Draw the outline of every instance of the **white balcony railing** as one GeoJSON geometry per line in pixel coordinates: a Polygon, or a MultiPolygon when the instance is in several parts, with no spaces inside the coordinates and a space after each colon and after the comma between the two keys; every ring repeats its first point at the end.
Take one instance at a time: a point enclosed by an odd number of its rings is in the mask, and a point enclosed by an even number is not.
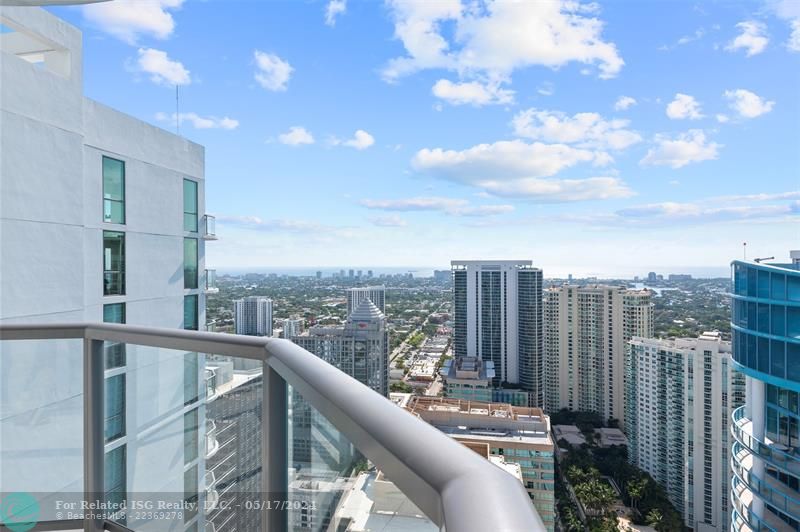
{"type": "MultiPolygon", "coordinates": [[[[104,341],[192,353],[209,353],[261,362],[262,372],[258,407],[260,439],[260,494],[286,494],[289,487],[288,439],[289,386],[387,477],[432,521],[442,529],[461,532],[483,532],[491,530],[537,532],[546,530],[523,485],[514,477],[425,422],[409,414],[361,383],[290,341],[279,339],[106,323],[70,324],[0,325],[0,343],[5,358],[15,349],[7,342],[26,341],[57,341],[45,355],[54,358],[53,365],[63,360],[81,360],[80,356],[64,359],[67,341],[82,343],[82,394],[78,395],[83,410],[70,419],[82,426],[83,500],[92,501],[105,491],[105,394],[104,341]]],[[[107,519],[98,511],[71,520],[38,522],[38,528],[50,530],[127,530],[125,526],[107,519]]],[[[288,510],[264,506],[259,510],[263,532],[285,532],[288,528],[288,510]]],[[[207,495],[206,501],[220,496],[215,485],[207,495]]],[[[30,442],[24,453],[29,454],[36,451],[36,443],[30,442]]],[[[0,469],[4,460],[15,460],[0,452],[0,469]]]]}
{"type": "Polygon", "coordinates": [[[203,216],[202,221],[202,238],[205,240],[217,240],[218,238],[216,234],[215,227],[215,216],[207,214],[203,216]]]}
{"type": "Polygon", "coordinates": [[[216,281],[216,269],[205,269],[205,275],[204,292],[207,294],[215,294],[219,292],[216,281]]]}

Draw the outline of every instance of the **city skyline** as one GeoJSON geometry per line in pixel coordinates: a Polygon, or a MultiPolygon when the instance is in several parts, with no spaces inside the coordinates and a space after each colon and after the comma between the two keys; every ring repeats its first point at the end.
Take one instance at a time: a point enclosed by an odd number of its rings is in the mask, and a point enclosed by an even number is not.
{"type": "Polygon", "coordinates": [[[419,4],[338,2],[273,3],[268,11],[243,1],[231,10],[218,10],[219,2],[152,1],[148,20],[138,18],[127,2],[52,10],[87,32],[85,73],[88,96],[174,132],[175,84],[180,85],[180,134],[207,146],[209,212],[215,214],[225,239],[209,251],[209,262],[220,269],[301,266],[328,267],[341,263],[342,248],[353,262],[379,266],[445,264],[453,257],[494,258],[530,256],[547,272],[587,275],[587,256],[596,272],[613,272],[619,255],[637,270],[715,265],[721,269],[742,254],[742,241],[749,242],[748,256],[771,256],[797,238],[798,193],[796,179],[779,168],[797,168],[799,160],[782,140],[796,135],[798,69],[786,67],[797,62],[797,14],[789,1],[700,7],[689,3],[636,6],[617,4],[493,4],[480,11],[443,1],[427,11],[419,4]],[[519,19],[546,21],[555,33],[516,38],[502,29],[519,19]],[[505,58],[494,53],[494,45],[518,51],[505,58]],[[703,238],[685,239],[686,231],[705,228],[703,238]],[[486,39],[489,31],[509,36],[499,43],[486,39]],[[574,45],[554,47],[557,38],[574,45]],[[215,34],[206,29],[213,19],[215,34]]]}

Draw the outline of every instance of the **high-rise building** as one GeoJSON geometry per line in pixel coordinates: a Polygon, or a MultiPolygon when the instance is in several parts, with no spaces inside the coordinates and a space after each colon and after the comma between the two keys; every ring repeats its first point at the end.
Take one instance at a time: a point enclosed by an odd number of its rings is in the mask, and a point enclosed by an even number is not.
{"type": "Polygon", "coordinates": [[[562,409],[596,412],[606,419],[612,418],[624,423],[624,374],[627,343],[633,336],[651,337],[653,333],[653,310],[650,290],[628,290],[623,287],[599,285],[565,285],[544,290],[545,338],[545,410],[552,413],[562,409]]]}
{"type": "Polygon", "coordinates": [[[388,397],[388,340],[385,316],[369,298],[364,298],[350,315],[344,326],[313,326],[303,334],[289,338],[292,341],[383,395],[388,397]]]}
{"type": "Polygon", "coordinates": [[[373,279],[373,270],[368,270],[367,273],[367,277],[371,279],[372,277],[373,279]]]}
{"type": "Polygon", "coordinates": [[[654,272],[649,272],[647,278],[648,282],[653,283],[657,281],[657,274],[654,272]]]}
{"type": "Polygon", "coordinates": [[[316,279],[322,279],[323,275],[323,272],[321,271],[317,271],[316,274],[316,279]]]}
{"type": "Polygon", "coordinates": [[[363,300],[368,299],[379,309],[381,313],[385,314],[385,285],[375,286],[353,288],[347,290],[347,314],[348,316],[360,305],[363,300]]]}
{"type": "Polygon", "coordinates": [[[628,454],[631,463],[650,474],[665,490],[669,499],[681,514],[686,526],[695,530],[724,531],[730,527],[730,428],[732,412],[743,404],[745,390],[744,375],[733,368],[730,343],[722,341],[719,332],[706,332],[698,338],[659,339],[635,337],[631,341],[630,362],[626,376],[626,433],[629,441],[628,454]]]}
{"type": "Polygon", "coordinates": [[[283,338],[290,339],[301,334],[303,330],[304,320],[301,318],[294,317],[282,320],[283,338]]]}
{"type": "Polygon", "coordinates": [[[733,412],[732,422],[733,444],[731,462],[733,476],[730,495],[733,505],[732,530],[800,530],[800,251],[791,251],[791,263],[733,261],[732,321],[734,367],[746,375],[746,404],[733,412]]]}
{"type": "Polygon", "coordinates": [[[273,304],[272,300],[264,297],[254,296],[249,296],[242,299],[234,301],[234,324],[236,334],[256,336],[272,336],[273,332],[273,304]]]}
{"type": "MultiPolygon", "coordinates": [[[[0,112],[2,156],[0,160],[0,267],[0,322],[4,324],[107,322],[196,330],[205,325],[205,241],[214,238],[213,218],[205,216],[204,147],[83,96],[82,33],[43,8],[2,6],[2,30],[0,37],[0,112]]],[[[105,471],[108,491],[118,500],[126,493],[197,492],[203,490],[204,395],[201,388],[204,354],[108,342],[105,347],[105,471]],[[180,488],[166,487],[165,479],[185,479],[180,488]]],[[[3,342],[0,352],[0,385],[3,413],[0,417],[1,491],[64,495],[83,490],[83,351],[79,340],[58,341],[3,342]]],[[[42,520],[57,518],[42,504],[42,520]]],[[[132,515],[127,524],[136,529],[132,515]]]]}
{"type": "Polygon", "coordinates": [[[543,402],[542,270],[532,267],[531,261],[452,261],[454,309],[454,356],[459,357],[472,357],[493,362],[495,373],[492,383],[495,388],[507,383],[518,385],[530,394],[530,405],[541,406],[543,402]]]}
{"type": "Polygon", "coordinates": [[[478,359],[474,357],[458,357],[445,362],[441,372],[443,380],[445,396],[449,398],[487,402],[506,403],[516,406],[527,406],[529,401],[529,393],[523,390],[505,387],[501,388],[492,387],[492,380],[495,375],[494,365],[492,361],[478,359]]]}
{"type": "Polygon", "coordinates": [[[555,521],[554,484],[554,456],[555,446],[550,433],[550,418],[539,408],[518,407],[507,404],[469,401],[457,399],[426,397],[412,397],[404,408],[465,445],[488,445],[491,455],[503,455],[507,462],[520,464],[522,473],[522,479],[530,497],[548,531],[554,530],[555,521]]]}
{"type": "Polygon", "coordinates": [[[348,276],[351,278],[354,278],[355,274],[354,270],[352,269],[351,268],[348,272],[348,276]]]}

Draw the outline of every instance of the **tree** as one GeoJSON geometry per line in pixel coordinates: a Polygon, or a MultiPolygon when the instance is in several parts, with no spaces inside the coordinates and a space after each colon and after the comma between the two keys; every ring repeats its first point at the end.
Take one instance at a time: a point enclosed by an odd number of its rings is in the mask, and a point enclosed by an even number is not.
{"type": "Polygon", "coordinates": [[[562,520],[565,527],[568,532],[579,532],[583,530],[583,525],[576,513],[569,507],[567,507],[562,514],[562,520]]]}
{"type": "Polygon", "coordinates": [[[636,511],[638,511],[637,505],[639,500],[643,497],[648,484],[648,481],[646,477],[639,477],[628,481],[626,485],[626,490],[631,502],[632,508],[636,511]]]}
{"type": "Polygon", "coordinates": [[[577,496],[583,504],[588,514],[595,516],[605,515],[616,499],[616,495],[607,482],[598,480],[595,478],[574,487],[575,492],[577,496]]]}
{"type": "Polygon", "coordinates": [[[648,513],[646,517],[647,524],[657,530],[660,530],[660,526],[663,520],[663,516],[661,512],[657,508],[653,508],[648,513]]]}

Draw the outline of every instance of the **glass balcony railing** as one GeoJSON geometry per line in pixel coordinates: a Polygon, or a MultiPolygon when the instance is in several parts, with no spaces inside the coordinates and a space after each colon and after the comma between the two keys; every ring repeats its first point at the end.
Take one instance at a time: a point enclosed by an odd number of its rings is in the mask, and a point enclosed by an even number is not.
{"type": "Polygon", "coordinates": [[[747,449],[738,442],[735,442],[732,448],[731,467],[734,474],[753,494],[794,519],[800,521],[800,499],[794,497],[791,488],[770,477],[763,479],[753,473],[752,468],[754,457],[747,449]]]}
{"type": "Polygon", "coordinates": [[[752,422],[745,415],[745,407],[741,406],[732,412],[732,419],[731,432],[734,438],[743,446],[770,465],[796,476],[800,473],[800,455],[795,454],[794,450],[775,442],[763,441],[755,437],[752,433],[752,422]]]}
{"type": "Polygon", "coordinates": [[[202,219],[202,238],[205,240],[217,240],[218,238],[216,234],[215,227],[215,216],[211,215],[204,215],[202,219]]]}
{"type": "Polygon", "coordinates": [[[345,530],[356,521],[387,532],[447,529],[466,532],[496,530],[535,532],[546,529],[519,480],[293,343],[284,340],[113,324],[0,325],[0,464],[3,498],[11,491],[19,500],[14,511],[0,514],[0,525],[34,520],[42,530],[152,530],[179,529],[288,531],[301,528],[313,531],[345,530]],[[126,346],[124,366],[105,369],[106,344],[126,346]],[[87,501],[105,503],[100,511],[83,511],[87,501]],[[211,365],[214,382],[211,390],[207,382],[211,365]],[[166,508],[160,512],[141,511],[146,507],[166,508]]]}
{"type": "Polygon", "coordinates": [[[206,294],[215,294],[219,292],[216,281],[216,269],[205,269],[205,283],[204,290],[206,294]]]}

